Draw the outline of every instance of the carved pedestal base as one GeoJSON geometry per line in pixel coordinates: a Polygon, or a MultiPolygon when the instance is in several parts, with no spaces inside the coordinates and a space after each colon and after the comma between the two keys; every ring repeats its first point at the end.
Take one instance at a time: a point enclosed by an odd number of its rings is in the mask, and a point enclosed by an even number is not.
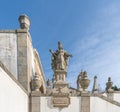
{"type": "Polygon", "coordinates": [[[64,107],[68,107],[70,103],[70,101],[69,94],[67,93],[54,93],[51,99],[52,105],[55,107],[63,108],[64,107]]]}
{"type": "Polygon", "coordinates": [[[68,107],[70,103],[70,99],[69,94],[68,84],[66,83],[62,84],[64,83],[61,84],[59,83],[55,83],[54,86],[52,97],[51,102],[52,100],[52,105],[55,107],[61,108],[66,107],[68,107]]]}
{"type": "Polygon", "coordinates": [[[68,89],[69,85],[65,82],[61,81],[58,81],[54,83],[54,88],[62,88],[67,87],[68,89]]]}

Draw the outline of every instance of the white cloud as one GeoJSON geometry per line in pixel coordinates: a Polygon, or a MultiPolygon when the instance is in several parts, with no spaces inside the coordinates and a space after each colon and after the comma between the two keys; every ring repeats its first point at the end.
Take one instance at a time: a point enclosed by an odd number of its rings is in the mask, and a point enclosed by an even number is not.
{"type": "Polygon", "coordinates": [[[69,72],[70,76],[68,79],[72,86],[76,87],[75,85],[76,81],[75,83],[76,80],[73,83],[73,79],[76,79],[79,73],[81,69],[84,69],[88,71],[90,79],[94,78],[93,77],[93,74],[98,76],[100,82],[98,83],[100,84],[104,87],[107,80],[107,77],[111,76],[116,85],[117,85],[120,87],[119,79],[120,79],[120,45],[120,14],[119,16],[120,10],[120,6],[119,8],[117,4],[109,4],[108,6],[104,8],[99,10],[102,13],[98,12],[102,15],[96,15],[100,18],[97,20],[91,25],[91,29],[88,28],[87,34],[84,35],[84,38],[80,38],[72,47],[74,47],[72,51],[74,56],[71,62],[70,61],[69,72]]]}

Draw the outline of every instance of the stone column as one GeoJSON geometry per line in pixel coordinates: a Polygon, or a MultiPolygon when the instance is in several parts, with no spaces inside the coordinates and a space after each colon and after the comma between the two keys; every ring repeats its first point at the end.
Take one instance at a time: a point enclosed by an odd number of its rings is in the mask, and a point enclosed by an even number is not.
{"type": "Polygon", "coordinates": [[[32,61],[31,63],[32,57],[32,46],[31,39],[30,35],[28,31],[29,28],[28,27],[30,24],[28,26],[28,22],[29,20],[27,16],[23,16],[23,15],[19,17],[19,18],[21,29],[16,30],[17,36],[17,57],[18,73],[18,80],[29,93],[30,91],[30,84],[32,72],[32,61]],[[27,25],[27,27],[23,26],[26,25],[27,25]]]}
{"type": "Polygon", "coordinates": [[[81,93],[81,111],[79,112],[90,112],[90,94],[88,93],[81,93]]]}
{"type": "Polygon", "coordinates": [[[41,112],[40,105],[41,101],[40,103],[40,96],[38,92],[35,92],[31,94],[31,98],[30,107],[31,112],[41,112]]]}

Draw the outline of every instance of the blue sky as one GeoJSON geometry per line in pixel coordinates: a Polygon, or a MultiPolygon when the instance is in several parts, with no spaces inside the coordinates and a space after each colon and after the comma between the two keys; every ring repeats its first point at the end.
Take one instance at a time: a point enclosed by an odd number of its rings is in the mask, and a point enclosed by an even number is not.
{"type": "Polygon", "coordinates": [[[95,74],[98,78],[98,83],[103,90],[107,80],[110,75],[114,84],[120,87],[120,81],[119,83],[120,77],[120,0],[33,0],[11,0],[13,1],[7,0],[1,0],[0,7],[0,29],[15,29],[19,28],[18,17],[22,14],[27,14],[31,21],[31,26],[30,31],[32,38],[33,45],[38,51],[40,56],[44,71],[46,79],[52,78],[53,73],[51,69],[51,55],[49,52],[50,48],[56,51],[57,47],[57,41],[61,41],[65,50],[66,50],[74,56],[69,61],[68,75],[67,80],[71,86],[76,87],[76,83],[77,77],[79,73],[82,69],[87,71],[91,81],[90,88],[93,84],[92,80],[95,74]]]}

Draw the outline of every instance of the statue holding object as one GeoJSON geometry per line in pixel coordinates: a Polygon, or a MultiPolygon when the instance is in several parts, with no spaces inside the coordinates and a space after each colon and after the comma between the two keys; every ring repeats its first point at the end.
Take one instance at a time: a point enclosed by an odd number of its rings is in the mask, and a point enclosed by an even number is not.
{"type": "Polygon", "coordinates": [[[66,71],[67,70],[68,62],[68,58],[71,57],[72,57],[72,55],[68,53],[62,48],[62,45],[59,41],[58,44],[58,51],[57,49],[54,53],[53,50],[50,49],[49,51],[51,52],[52,56],[52,65],[51,63],[53,71],[58,70],[65,70],[66,71]]]}

